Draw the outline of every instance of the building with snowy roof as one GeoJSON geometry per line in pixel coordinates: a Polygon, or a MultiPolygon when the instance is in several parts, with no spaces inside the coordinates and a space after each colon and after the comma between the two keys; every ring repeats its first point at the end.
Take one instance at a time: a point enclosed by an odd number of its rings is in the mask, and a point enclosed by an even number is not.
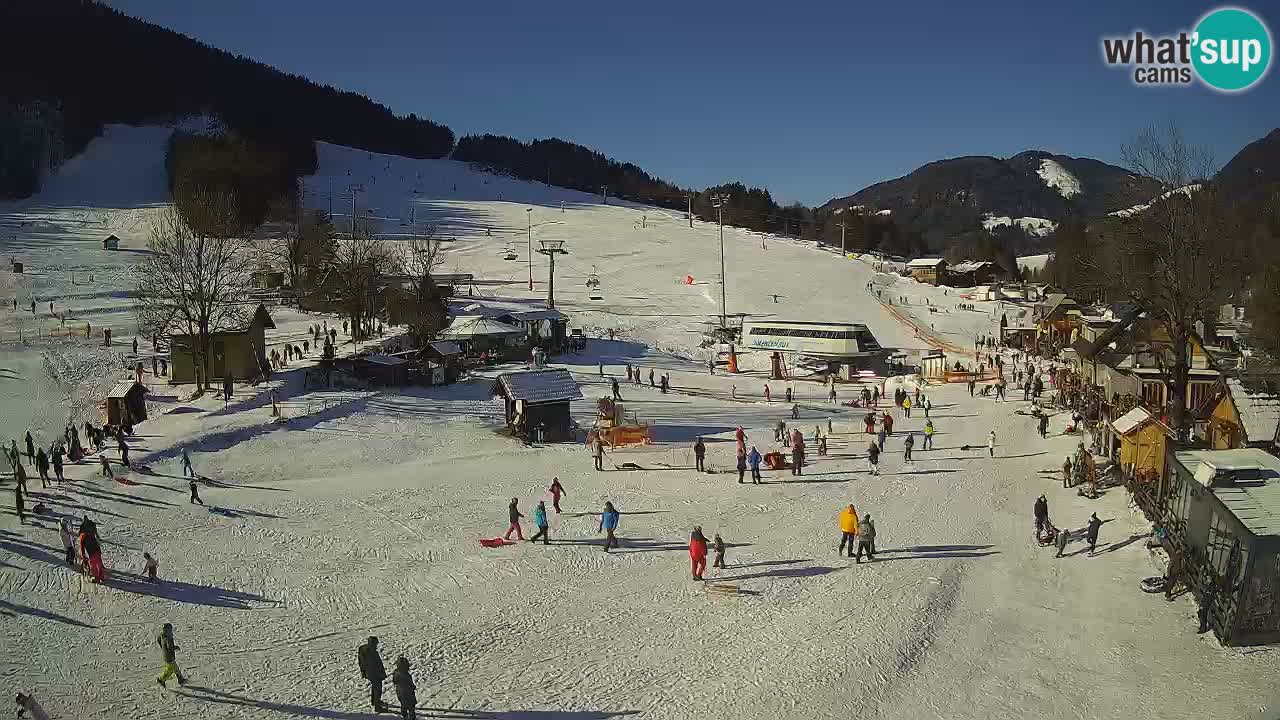
{"type": "Polygon", "coordinates": [[[934,285],[939,285],[944,281],[947,270],[947,262],[941,258],[917,258],[906,263],[906,271],[917,281],[934,285]]]}
{"type": "Polygon", "coordinates": [[[1184,582],[1209,608],[1210,627],[1225,645],[1253,645],[1280,642],[1280,459],[1256,448],[1221,450],[1189,450],[1168,453],[1169,486],[1161,523],[1166,529],[1165,542],[1184,559],[1184,582]]]}
{"type": "Polygon", "coordinates": [[[946,283],[956,287],[971,287],[990,284],[1000,276],[1004,274],[1001,268],[995,263],[988,261],[966,261],[950,266],[946,273],[946,283]]]}
{"type": "Polygon", "coordinates": [[[506,423],[515,435],[531,439],[536,438],[540,431],[545,440],[555,442],[573,439],[570,411],[570,402],[584,398],[577,383],[568,371],[561,369],[501,373],[492,388],[493,395],[504,399],[506,423]]]}
{"type": "Polygon", "coordinates": [[[1209,403],[1210,409],[1202,425],[1202,438],[1209,447],[1216,449],[1256,447],[1268,450],[1280,447],[1280,394],[1275,387],[1264,381],[1227,377],[1221,387],[1214,401],[1209,403]]]}

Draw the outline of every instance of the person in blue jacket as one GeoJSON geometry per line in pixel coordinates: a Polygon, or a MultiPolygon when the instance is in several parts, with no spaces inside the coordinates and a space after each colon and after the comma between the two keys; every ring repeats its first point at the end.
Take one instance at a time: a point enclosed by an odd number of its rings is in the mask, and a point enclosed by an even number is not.
{"type": "Polygon", "coordinates": [[[549,526],[545,505],[545,501],[539,501],[534,512],[534,523],[538,530],[536,534],[530,538],[530,542],[536,542],[540,537],[545,545],[549,544],[549,536],[548,532],[549,526]]]}
{"type": "Polygon", "coordinates": [[[605,552],[609,551],[610,547],[618,547],[618,541],[615,535],[615,532],[619,522],[620,514],[614,507],[611,502],[606,502],[601,517],[599,531],[606,532],[605,552]]]}
{"type": "Polygon", "coordinates": [[[760,466],[762,461],[762,457],[755,446],[752,446],[748,457],[751,470],[752,484],[762,484],[762,478],[760,470],[760,466]]]}

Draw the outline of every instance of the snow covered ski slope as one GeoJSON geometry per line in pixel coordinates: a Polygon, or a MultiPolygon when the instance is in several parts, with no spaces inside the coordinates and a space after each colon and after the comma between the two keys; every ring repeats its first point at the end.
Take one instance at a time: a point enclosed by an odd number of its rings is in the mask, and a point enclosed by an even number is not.
{"type": "MultiPolygon", "coordinates": [[[[642,718],[1241,718],[1271,700],[1279,661],[1273,652],[1238,653],[1195,633],[1195,602],[1143,594],[1137,583],[1157,573],[1144,547],[1146,526],[1117,489],[1092,502],[1062,489],[1056,471],[1078,441],[1056,415],[1044,440],[1019,399],[997,403],[952,386],[928,387],[936,447],[904,459],[903,436],[926,422],[898,411],[877,475],[869,474],[861,409],[830,403],[816,382],[790,382],[800,410],[763,398],[763,374],[708,375],[699,331],[719,309],[719,229],[666,210],[600,203],[593,196],[487,175],[450,161],[414,161],[322,145],[320,173],[307,180],[307,204],[349,213],[348,184],[358,183],[357,210],[389,238],[406,232],[410,216],[451,239],[445,271],[475,274],[480,303],[529,304],[546,293],[546,258],[534,258],[535,290],[528,291],[527,237],[564,239],[570,254],[557,261],[557,306],[593,335],[585,353],[552,359],[575,374],[585,397],[572,411],[585,424],[612,377],[624,378],[624,363],[671,376],[673,391],[623,384],[626,409],[656,424],[654,446],[610,452],[600,473],[580,445],[523,447],[498,433],[503,408],[491,399],[492,371],[452,386],[381,391],[305,389],[306,358],[259,387],[238,386],[229,403],[152,379],[151,419],[137,428],[129,470],[107,449],[114,479],[100,476],[96,457],[67,469],[67,483],[46,488],[32,478],[26,508],[41,502],[47,511],[21,525],[12,511],[13,479],[0,478],[0,672],[14,689],[30,690],[54,718],[376,718],[356,665],[356,646],[377,635],[389,669],[401,654],[413,663],[420,717],[499,720],[642,718]],[[763,484],[737,483],[733,434],[739,425],[760,452],[782,449],[772,434],[779,419],[801,429],[811,449],[803,475],[765,470],[763,484]],[[89,514],[99,523],[110,576],[99,586],[64,564],[57,520],[89,514]],[[1032,541],[1032,502],[1044,493],[1055,525],[1076,531],[1094,511],[1105,521],[1096,554],[1077,539],[1061,560],[1032,541]],[[852,501],[877,524],[876,559],[860,564],[838,553],[840,511],[852,501]],[[486,548],[477,541],[504,533],[510,499],[518,498],[527,538],[536,502],[547,500],[551,542],[486,548]],[[728,542],[727,567],[706,572],[714,591],[692,579],[687,543],[695,524],[728,542]],[[155,637],[164,621],[174,625],[186,687],[156,684],[162,665],[155,637]],[[599,514],[606,500],[620,509],[619,548],[605,554],[599,514]],[[204,504],[191,503],[180,460],[189,451],[204,504]],[[694,473],[690,445],[705,438],[709,473],[694,473]],[[142,578],[143,551],[159,558],[159,583],[142,578]],[[555,476],[567,491],[555,513],[546,490],[555,476]],[[594,267],[605,299],[591,301],[584,284],[594,267]],[[829,454],[819,457],[810,441],[815,429],[828,436],[829,454]],[[272,418],[271,390],[285,420],[272,418]]],[[[923,348],[911,325],[957,346],[993,329],[999,307],[959,310],[956,290],[920,286],[801,243],[725,228],[729,313],[867,324],[885,347],[923,348]],[[876,302],[868,284],[895,303],[892,312],[876,302]]],[[[36,268],[34,293],[57,292],[62,263],[91,267],[103,251],[65,226],[3,248],[36,268]]],[[[50,342],[0,346],[7,402],[49,403],[33,395],[50,342]]],[[[308,324],[338,320],[281,309],[267,343],[299,342],[308,324]]],[[[101,289],[112,311],[128,316],[127,279],[119,276],[101,289]]],[[[52,204],[44,194],[2,212],[22,223],[52,204]]],[[[33,433],[43,445],[62,427],[57,402],[33,433]]],[[[26,430],[5,407],[4,442],[26,430]]],[[[0,308],[8,330],[23,313],[0,308]]],[[[840,402],[857,389],[839,385],[840,402]]]]}

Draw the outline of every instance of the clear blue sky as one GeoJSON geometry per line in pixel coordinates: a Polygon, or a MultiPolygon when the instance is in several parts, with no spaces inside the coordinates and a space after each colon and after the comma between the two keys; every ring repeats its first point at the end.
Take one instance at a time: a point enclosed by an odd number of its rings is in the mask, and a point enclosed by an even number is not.
{"type": "MultiPolygon", "coordinates": [[[[314,80],[365,94],[402,114],[413,113],[449,124],[458,135],[487,131],[523,138],[557,136],[586,145],[685,186],[700,187],[731,179],[769,188],[779,201],[817,204],[940,158],[979,154],[1008,156],[1029,148],[1118,162],[1120,145],[1145,125],[1175,119],[1194,141],[1212,147],[1220,164],[1280,123],[1280,72],[1275,69],[1249,93],[1229,97],[1197,88],[1137,88],[1124,70],[1103,67],[1100,36],[1188,29],[1213,3],[1055,2],[711,2],[437,2],[433,0],[217,0],[109,0],[117,9],[314,80]]],[[[1253,5],[1280,37],[1280,7],[1257,2],[1253,5]]]]}

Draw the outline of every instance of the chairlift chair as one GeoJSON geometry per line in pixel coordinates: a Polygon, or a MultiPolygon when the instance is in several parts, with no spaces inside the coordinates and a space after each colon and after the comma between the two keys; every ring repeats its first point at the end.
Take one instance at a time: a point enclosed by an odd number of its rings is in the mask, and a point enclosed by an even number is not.
{"type": "Polygon", "coordinates": [[[600,290],[600,282],[598,274],[595,272],[595,268],[593,265],[593,271],[588,277],[586,284],[589,291],[589,299],[594,300],[603,300],[603,296],[600,290]]]}
{"type": "Polygon", "coordinates": [[[518,255],[511,241],[509,241],[505,249],[502,253],[504,260],[513,261],[518,259],[518,255]]]}

